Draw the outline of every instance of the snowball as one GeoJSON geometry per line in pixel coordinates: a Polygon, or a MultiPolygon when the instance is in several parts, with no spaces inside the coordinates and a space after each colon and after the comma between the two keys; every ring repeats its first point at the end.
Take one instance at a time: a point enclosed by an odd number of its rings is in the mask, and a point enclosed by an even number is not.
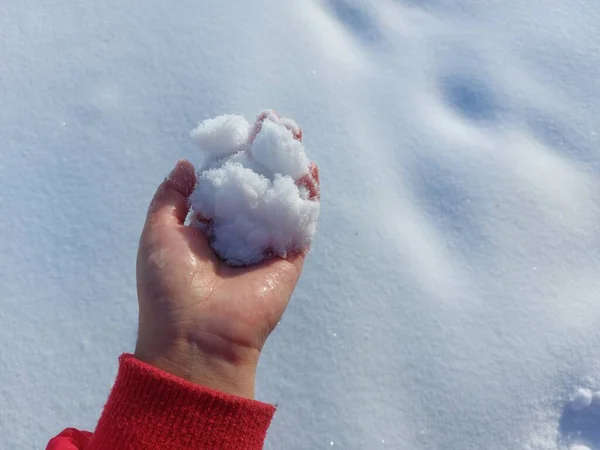
{"type": "Polygon", "coordinates": [[[575,411],[580,411],[590,406],[592,399],[592,394],[591,390],[583,388],[579,388],[573,396],[570,403],[570,408],[575,411]]]}
{"type": "Polygon", "coordinates": [[[207,120],[199,124],[191,134],[194,139],[205,152],[217,156],[225,155],[242,149],[248,141],[250,133],[250,125],[243,116],[237,115],[221,115],[215,118],[207,120]]]}
{"type": "Polygon", "coordinates": [[[210,239],[214,251],[229,264],[235,266],[255,264],[272,255],[286,257],[292,252],[302,251],[310,245],[316,232],[316,224],[320,208],[318,196],[318,181],[301,142],[301,130],[292,120],[279,118],[273,111],[266,111],[259,116],[251,133],[249,124],[241,116],[221,116],[201,123],[193,134],[208,156],[198,171],[196,188],[190,198],[191,208],[197,218],[191,223],[204,229],[210,239]]]}

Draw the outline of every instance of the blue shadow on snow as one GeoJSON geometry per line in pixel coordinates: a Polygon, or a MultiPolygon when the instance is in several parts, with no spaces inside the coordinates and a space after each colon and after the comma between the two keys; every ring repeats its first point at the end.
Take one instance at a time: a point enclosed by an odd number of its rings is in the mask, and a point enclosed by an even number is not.
{"type": "Polygon", "coordinates": [[[559,424],[559,430],[560,438],[565,445],[580,444],[584,444],[593,449],[600,449],[600,411],[595,411],[590,408],[586,408],[580,411],[574,411],[568,404],[563,410],[559,424]]]}
{"type": "Polygon", "coordinates": [[[373,43],[381,40],[381,34],[376,24],[366,11],[356,4],[356,1],[342,0],[325,0],[325,4],[330,11],[336,16],[338,20],[342,23],[355,35],[361,40],[367,43],[373,43]]]}
{"type": "Polygon", "coordinates": [[[499,107],[497,103],[493,91],[482,82],[474,78],[461,75],[451,75],[441,78],[440,85],[443,96],[452,108],[465,117],[475,120],[492,120],[496,118],[499,107]]]}

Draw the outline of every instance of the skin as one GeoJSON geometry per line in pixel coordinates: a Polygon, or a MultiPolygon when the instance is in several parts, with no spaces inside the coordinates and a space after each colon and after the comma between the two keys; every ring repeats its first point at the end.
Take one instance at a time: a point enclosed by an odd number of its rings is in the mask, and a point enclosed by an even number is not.
{"type": "MultiPolygon", "coordinates": [[[[137,261],[137,287],[139,307],[139,325],[135,356],[141,360],[184,379],[224,392],[243,397],[254,398],[255,375],[260,354],[266,340],[281,319],[302,271],[306,252],[283,259],[275,257],[255,266],[244,268],[232,268],[217,258],[202,230],[183,225],[188,211],[188,198],[194,189],[196,180],[194,167],[187,161],[179,161],[173,171],[159,187],[150,205],[140,240],[137,261]]],[[[318,174],[315,167],[315,177],[318,184],[318,174]]]]}

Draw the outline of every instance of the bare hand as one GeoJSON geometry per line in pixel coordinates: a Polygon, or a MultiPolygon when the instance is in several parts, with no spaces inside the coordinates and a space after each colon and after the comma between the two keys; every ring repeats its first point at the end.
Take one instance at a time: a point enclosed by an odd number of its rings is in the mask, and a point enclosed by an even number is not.
{"type": "Polygon", "coordinates": [[[273,258],[250,268],[232,268],[217,258],[202,230],[183,225],[188,211],[188,198],[195,186],[195,169],[188,161],[180,161],[169,176],[158,189],[150,206],[140,241],[137,263],[137,284],[139,307],[139,331],[135,354],[138,359],[193,382],[235,395],[253,398],[256,366],[265,341],[282,317],[301,272],[305,254],[295,255],[287,259],[273,258]]]}

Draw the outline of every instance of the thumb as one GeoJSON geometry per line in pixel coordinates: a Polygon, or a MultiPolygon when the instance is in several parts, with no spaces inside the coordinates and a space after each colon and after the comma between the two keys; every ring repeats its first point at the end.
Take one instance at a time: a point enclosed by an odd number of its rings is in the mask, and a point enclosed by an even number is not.
{"type": "Polygon", "coordinates": [[[163,182],[158,188],[149,206],[146,223],[156,223],[162,225],[183,225],[189,209],[188,199],[195,187],[196,179],[194,166],[188,160],[179,160],[175,167],[163,182]]]}

